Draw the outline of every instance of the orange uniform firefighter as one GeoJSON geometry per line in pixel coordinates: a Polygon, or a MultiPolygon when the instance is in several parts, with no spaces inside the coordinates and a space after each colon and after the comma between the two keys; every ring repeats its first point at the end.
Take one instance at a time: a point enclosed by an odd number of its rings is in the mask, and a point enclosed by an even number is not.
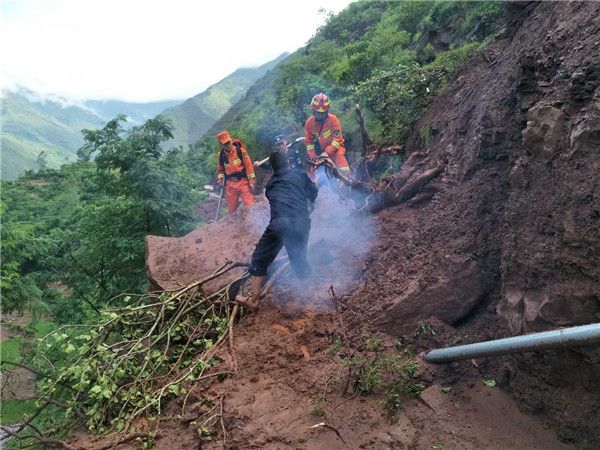
{"type": "Polygon", "coordinates": [[[307,147],[307,152],[308,156],[311,160],[315,160],[319,156],[328,156],[334,161],[338,170],[343,173],[349,174],[350,171],[348,162],[345,155],[344,141],[340,122],[334,114],[329,113],[330,105],[330,101],[326,94],[320,93],[313,97],[311,104],[313,115],[306,120],[305,127],[305,140],[307,147]]]}
{"type": "Polygon", "coordinates": [[[244,205],[254,205],[254,198],[252,192],[255,181],[255,176],[253,164],[243,144],[240,140],[232,140],[228,131],[223,131],[216,136],[220,146],[218,158],[217,183],[224,184],[225,188],[227,209],[229,213],[233,213],[238,207],[240,197],[244,205]]]}

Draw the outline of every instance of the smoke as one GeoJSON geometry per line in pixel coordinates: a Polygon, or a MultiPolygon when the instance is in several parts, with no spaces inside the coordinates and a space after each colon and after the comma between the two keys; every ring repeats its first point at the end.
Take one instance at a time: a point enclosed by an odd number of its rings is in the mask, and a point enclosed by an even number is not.
{"type": "Polygon", "coordinates": [[[311,216],[312,223],[309,241],[308,259],[313,272],[309,279],[298,279],[291,269],[275,281],[272,302],[279,305],[299,303],[305,306],[309,305],[314,308],[332,308],[331,296],[328,292],[331,286],[337,296],[348,294],[359,284],[363,267],[377,232],[377,226],[373,216],[356,213],[352,198],[342,198],[336,188],[322,187],[315,203],[315,209],[311,216]]]}

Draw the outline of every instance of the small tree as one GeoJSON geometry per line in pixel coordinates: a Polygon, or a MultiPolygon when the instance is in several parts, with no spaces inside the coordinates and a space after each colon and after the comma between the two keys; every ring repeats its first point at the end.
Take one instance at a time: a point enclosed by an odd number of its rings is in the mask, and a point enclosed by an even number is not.
{"type": "Polygon", "coordinates": [[[46,151],[42,150],[38,155],[36,161],[39,167],[39,170],[42,171],[46,170],[48,168],[47,155],[46,151]]]}
{"type": "Polygon", "coordinates": [[[119,115],[100,130],[83,130],[85,145],[78,151],[78,155],[83,161],[94,157],[97,165],[100,185],[110,195],[127,197],[143,210],[145,233],[160,234],[172,234],[173,229],[183,230],[192,223],[190,190],[184,180],[180,180],[163,160],[162,144],[173,137],[171,121],[160,116],[149,120],[143,125],[126,131],[120,124],[126,120],[125,115],[119,115]]]}

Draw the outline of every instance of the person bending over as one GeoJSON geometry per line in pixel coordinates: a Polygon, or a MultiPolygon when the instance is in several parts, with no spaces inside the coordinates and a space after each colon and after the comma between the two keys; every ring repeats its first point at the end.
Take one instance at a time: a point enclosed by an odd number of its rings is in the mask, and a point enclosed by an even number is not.
{"type": "Polygon", "coordinates": [[[317,197],[318,191],[315,185],[303,171],[290,169],[287,156],[279,151],[270,154],[269,161],[274,173],[265,188],[265,194],[270,204],[270,222],[259,240],[253,253],[249,272],[252,276],[249,297],[237,296],[237,301],[251,310],[257,309],[260,298],[260,292],[267,273],[267,269],[285,245],[292,268],[299,278],[307,278],[311,272],[307,259],[307,246],[311,224],[309,207],[312,212],[313,205],[317,197]]]}

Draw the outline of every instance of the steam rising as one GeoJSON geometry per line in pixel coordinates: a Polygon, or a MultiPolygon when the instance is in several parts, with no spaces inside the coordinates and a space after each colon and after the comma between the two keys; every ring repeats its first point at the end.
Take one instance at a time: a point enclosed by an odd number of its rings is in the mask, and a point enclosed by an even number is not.
{"type": "Polygon", "coordinates": [[[271,300],[276,305],[284,305],[297,303],[319,307],[330,308],[332,304],[328,291],[332,285],[337,296],[348,294],[358,285],[365,260],[376,234],[376,226],[372,216],[356,213],[351,199],[342,199],[337,192],[324,187],[319,192],[314,211],[311,216],[312,224],[309,242],[308,258],[312,268],[312,276],[307,280],[299,280],[290,268],[283,277],[276,279],[271,300]]]}

